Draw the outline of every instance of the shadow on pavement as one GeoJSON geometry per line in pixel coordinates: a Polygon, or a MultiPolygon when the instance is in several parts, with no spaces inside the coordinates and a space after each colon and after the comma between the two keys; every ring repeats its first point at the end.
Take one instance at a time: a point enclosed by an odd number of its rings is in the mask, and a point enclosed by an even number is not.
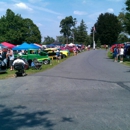
{"type": "Polygon", "coordinates": [[[31,113],[30,111],[30,113],[26,112],[22,112],[27,108],[24,106],[18,106],[11,109],[6,107],[7,106],[1,105],[0,106],[0,130],[17,130],[21,128],[25,128],[25,129],[27,128],[40,127],[40,129],[48,128],[48,130],[52,130],[52,128],[55,124],[50,121],[47,117],[45,117],[46,115],[51,114],[50,111],[39,111],[31,113]],[[20,113],[17,111],[21,111],[20,113]]]}

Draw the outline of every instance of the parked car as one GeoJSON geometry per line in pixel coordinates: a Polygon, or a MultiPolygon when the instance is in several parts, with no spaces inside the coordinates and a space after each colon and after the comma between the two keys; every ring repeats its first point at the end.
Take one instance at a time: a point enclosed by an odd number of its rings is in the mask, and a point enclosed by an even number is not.
{"type": "MultiPolygon", "coordinates": [[[[48,54],[49,58],[54,59],[56,59],[56,51],[58,50],[52,50],[46,49],[48,50],[45,49],[44,51],[48,54]]],[[[61,59],[65,58],[67,56],[63,53],[67,53],[65,52],[60,51],[61,59]]]]}
{"type": "MultiPolygon", "coordinates": [[[[59,49],[61,53],[61,58],[65,58],[68,57],[69,54],[68,50],[63,50],[59,49]]],[[[47,48],[43,51],[49,51],[47,52],[51,51],[56,52],[57,50],[57,48],[47,48]]]]}
{"type": "MultiPolygon", "coordinates": [[[[35,49],[30,49],[25,52],[27,53],[24,53],[20,56],[25,59],[29,62],[29,66],[30,65],[30,61],[31,63],[34,58],[43,63],[44,64],[49,64],[50,63],[50,59],[47,53],[45,52],[40,52],[39,54],[39,50],[35,49]]],[[[15,58],[16,57],[20,54],[15,54],[15,58]]]]}

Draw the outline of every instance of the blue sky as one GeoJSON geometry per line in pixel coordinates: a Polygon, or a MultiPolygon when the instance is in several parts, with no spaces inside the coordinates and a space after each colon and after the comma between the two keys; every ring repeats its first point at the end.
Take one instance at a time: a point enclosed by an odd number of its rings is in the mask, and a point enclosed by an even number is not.
{"type": "Polygon", "coordinates": [[[43,38],[48,36],[55,38],[56,40],[56,36],[62,35],[60,33],[61,28],[59,28],[60,22],[60,21],[66,17],[71,16],[77,19],[77,23],[76,25],[77,27],[80,23],[82,19],[83,19],[88,28],[87,30],[89,35],[90,31],[90,30],[93,26],[95,22],[96,24],[97,19],[101,13],[105,13],[108,12],[117,15],[122,11],[122,8],[126,8],[125,3],[126,0],[0,0],[0,6],[1,4],[0,11],[0,17],[4,15],[5,15],[6,11],[8,8],[12,10],[15,14],[22,14],[20,15],[24,18],[29,18],[38,26],[42,36],[43,37],[42,41],[45,39],[43,38]]]}

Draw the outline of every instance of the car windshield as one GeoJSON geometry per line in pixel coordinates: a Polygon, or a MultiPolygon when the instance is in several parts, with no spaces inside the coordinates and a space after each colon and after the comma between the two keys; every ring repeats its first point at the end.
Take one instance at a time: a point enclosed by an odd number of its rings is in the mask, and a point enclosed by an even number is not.
{"type": "Polygon", "coordinates": [[[47,54],[44,52],[43,52],[38,53],[42,56],[46,56],[47,54]]]}

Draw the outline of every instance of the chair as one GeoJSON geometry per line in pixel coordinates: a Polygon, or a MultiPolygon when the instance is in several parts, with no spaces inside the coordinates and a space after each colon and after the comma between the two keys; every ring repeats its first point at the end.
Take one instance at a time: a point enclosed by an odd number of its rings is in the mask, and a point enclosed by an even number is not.
{"type": "Polygon", "coordinates": [[[31,64],[31,68],[33,69],[37,69],[38,70],[42,69],[42,62],[40,62],[36,59],[34,59],[31,64]]]}

